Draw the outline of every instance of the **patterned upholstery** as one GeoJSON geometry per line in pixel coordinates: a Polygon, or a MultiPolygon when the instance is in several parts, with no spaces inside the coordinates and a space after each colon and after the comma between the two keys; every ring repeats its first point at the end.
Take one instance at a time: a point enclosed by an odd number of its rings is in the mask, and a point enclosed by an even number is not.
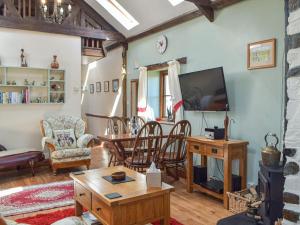
{"type": "Polygon", "coordinates": [[[53,163],[58,162],[66,162],[75,161],[83,159],[90,159],[91,149],[87,147],[90,141],[94,139],[94,136],[89,134],[85,134],[85,122],[80,118],[75,117],[71,116],[52,116],[42,121],[42,125],[44,130],[45,136],[42,141],[43,148],[47,148],[46,142],[55,146],[55,151],[51,152],[50,156],[53,163]],[[68,149],[61,149],[56,140],[54,140],[54,136],[53,131],[56,130],[66,130],[69,129],[73,129],[75,134],[76,139],[76,148],[68,149]]]}
{"type": "Polygon", "coordinates": [[[91,149],[89,148],[77,148],[75,149],[66,149],[55,151],[51,153],[51,158],[56,159],[62,159],[75,157],[86,156],[90,156],[91,154],[91,149]]]}

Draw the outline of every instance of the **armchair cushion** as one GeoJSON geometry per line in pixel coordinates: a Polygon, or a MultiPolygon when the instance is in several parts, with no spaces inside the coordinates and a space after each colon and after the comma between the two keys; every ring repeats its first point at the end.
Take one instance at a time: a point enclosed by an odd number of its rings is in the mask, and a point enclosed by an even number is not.
{"type": "Polygon", "coordinates": [[[74,149],[65,149],[54,151],[51,154],[51,158],[54,159],[64,159],[68,158],[81,157],[90,156],[91,154],[91,149],[89,148],[76,148],[74,149]]]}
{"type": "Polygon", "coordinates": [[[76,140],[74,132],[74,129],[67,129],[63,130],[53,130],[54,136],[56,143],[56,149],[72,149],[76,148],[76,140]]]}
{"type": "Polygon", "coordinates": [[[94,136],[90,134],[86,134],[82,135],[82,136],[78,138],[77,143],[77,147],[80,148],[84,148],[88,147],[89,142],[94,138],[94,136]]]}

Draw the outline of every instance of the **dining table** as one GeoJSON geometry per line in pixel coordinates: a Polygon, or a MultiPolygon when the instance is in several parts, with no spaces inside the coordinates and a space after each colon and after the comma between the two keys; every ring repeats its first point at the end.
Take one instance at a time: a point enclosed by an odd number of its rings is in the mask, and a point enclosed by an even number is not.
{"type": "MultiPolygon", "coordinates": [[[[136,140],[137,135],[134,135],[130,133],[123,133],[119,134],[107,134],[99,135],[97,136],[99,141],[102,142],[107,143],[113,147],[117,150],[119,155],[116,157],[120,160],[125,160],[128,154],[132,153],[133,147],[132,149],[133,145],[132,143],[136,140]],[[131,147],[127,148],[128,143],[131,143],[131,147]]],[[[169,135],[168,134],[164,134],[160,137],[164,139],[167,138],[168,138],[169,135]]],[[[149,136],[144,136],[146,137],[141,136],[139,138],[141,139],[145,139],[149,138],[149,136]]],[[[152,136],[151,136],[152,139],[154,137],[152,136]]]]}

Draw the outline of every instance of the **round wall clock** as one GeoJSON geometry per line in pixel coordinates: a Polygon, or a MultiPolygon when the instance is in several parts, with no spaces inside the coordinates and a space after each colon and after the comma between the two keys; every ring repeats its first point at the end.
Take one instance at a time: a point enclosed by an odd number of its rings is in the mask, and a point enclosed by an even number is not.
{"type": "Polygon", "coordinates": [[[159,53],[162,54],[166,51],[168,43],[167,38],[166,36],[162,35],[158,38],[156,45],[156,47],[159,53]]]}

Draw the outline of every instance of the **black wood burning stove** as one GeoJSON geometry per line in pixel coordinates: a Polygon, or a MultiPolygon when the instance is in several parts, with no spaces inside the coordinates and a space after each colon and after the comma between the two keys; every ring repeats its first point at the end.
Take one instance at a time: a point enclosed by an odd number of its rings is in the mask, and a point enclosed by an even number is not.
{"type": "MultiPolygon", "coordinates": [[[[258,193],[265,199],[260,208],[259,214],[262,218],[264,225],[274,225],[278,218],[282,218],[283,206],[284,206],[283,201],[284,178],[283,171],[283,165],[276,168],[266,167],[260,161],[260,170],[258,173],[258,187],[257,185],[258,193]]],[[[245,213],[240,214],[236,215],[218,221],[217,225],[257,225],[258,223],[252,218],[247,217],[245,213]]]]}
{"type": "Polygon", "coordinates": [[[261,206],[260,210],[260,214],[262,218],[265,225],[273,225],[278,218],[282,218],[282,214],[284,205],[283,200],[284,179],[283,170],[283,165],[276,168],[265,167],[260,161],[260,170],[258,173],[258,191],[264,199],[264,201],[261,206]]]}

